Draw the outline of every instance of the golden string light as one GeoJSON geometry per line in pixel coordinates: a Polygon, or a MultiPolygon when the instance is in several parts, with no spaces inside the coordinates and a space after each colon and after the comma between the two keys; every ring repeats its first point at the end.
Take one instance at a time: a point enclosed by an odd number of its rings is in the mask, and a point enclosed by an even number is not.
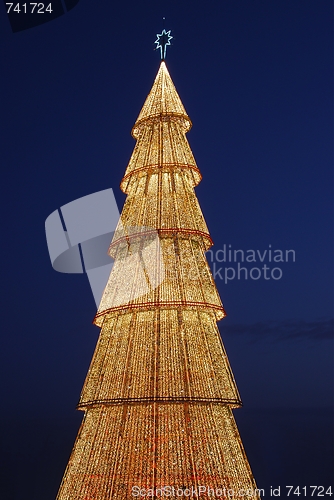
{"type": "Polygon", "coordinates": [[[94,321],[101,329],[99,340],[83,387],[78,408],[84,411],[84,417],[56,500],[130,500],[139,490],[158,499],[164,491],[195,492],[201,487],[201,498],[210,498],[209,488],[233,499],[240,498],[246,490],[249,498],[260,499],[231,410],[242,404],[216,323],[225,313],[205,256],[212,242],[194,190],[202,178],[185,135],[192,126],[163,60],[156,79],[131,133],[137,142],[121,184],[127,198],[109,251],[115,262],[94,321]]]}

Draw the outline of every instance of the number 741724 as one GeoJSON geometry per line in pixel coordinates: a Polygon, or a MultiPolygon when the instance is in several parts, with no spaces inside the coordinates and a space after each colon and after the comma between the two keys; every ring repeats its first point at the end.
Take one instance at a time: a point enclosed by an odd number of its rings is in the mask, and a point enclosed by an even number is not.
{"type": "Polygon", "coordinates": [[[16,3],[17,4],[11,3],[6,3],[7,9],[7,13],[13,12],[20,13],[42,14],[48,12],[48,13],[52,13],[53,12],[52,5],[50,2],[46,7],[44,3],[22,3],[24,4],[16,3]]]}

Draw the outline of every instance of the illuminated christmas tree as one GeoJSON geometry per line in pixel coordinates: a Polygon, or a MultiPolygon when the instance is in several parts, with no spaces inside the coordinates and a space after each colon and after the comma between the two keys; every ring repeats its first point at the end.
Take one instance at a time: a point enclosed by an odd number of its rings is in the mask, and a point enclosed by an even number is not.
{"type": "Polygon", "coordinates": [[[192,125],[171,79],[164,60],[166,47],[169,43],[171,33],[163,31],[156,43],[161,50],[162,60],[157,76],[132,131],[136,144],[121,185],[127,197],[110,249],[115,262],[94,321],[102,329],[82,392],[78,408],[85,413],[58,495],[57,500],[127,500],[137,496],[190,496],[213,497],[212,489],[223,497],[239,498],[246,489],[251,497],[259,499],[254,480],[239,435],[232,412],[241,402],[216,323],[225,313],[205,257],[212,242],[194,191],[202,178],[185,135],[192,125]]]}

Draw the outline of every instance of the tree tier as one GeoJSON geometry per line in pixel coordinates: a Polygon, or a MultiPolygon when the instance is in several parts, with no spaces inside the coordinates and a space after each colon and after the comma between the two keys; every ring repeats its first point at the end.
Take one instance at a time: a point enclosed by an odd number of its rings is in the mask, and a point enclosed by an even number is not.
{"type": "Polygon", "coordinates": [[[185,131],[183,125],[173,116],[162,116],[146,121],[143,125],[127,168],[121,186],[124,191],[128,193],[128,188],[125,182],[129,175],[146,168],[154,166],[162,167],[171,166],[177,166],[189,169],[192,175],[191,180],[193,186],[198,184],[201,180],[201,176],[197,166],[191,149],[185,135],[185,131]]]}
{"type": "Polygon", "coordinates": [[[115,261],[95,318],[95,322],[98,326],[102,325],[104,315],[112,311],[157,308],[165,306],[174,307],[192,307],[196,309],[200,307],[207,310],[212,309],[215,313],[217,319],[224,317],[225,313],[204,253],[202,241],[198,241],[198,235],[164,233],[161,235],[143,228],[143,232],[129,240],[124,239],[120,241],[116,248],[115,261]]]}
{"type": "Polygon", "coordinates": [[[131,184],[113,240],[113,243],[133,232],[144,231],[140,228],[149,228],[159,230],[182,230],[185,234],[188,230],[190,236],[194,231],[205,236],[204,249],[208,250],[212,244],[211,238],[195,193],[189,182],[188,176],[179,170],[161,171],[133,176],[131,180],[131,184]]]}
{"type": "MultiPolygon", "coordinates": [[[[245,497],[260,500],[254,480],[240,438],[232,412],[228,407],[217,404],[155,404],[121,405],[89,409],[86,413],[67,467],[57,500],[105,500],[110,497],[120,500],[129,500],[139,488],[146,492],[145,496],[154,496],[147,493],[150,488],[154,490],[168,486],[177,490],[205,487],[206,491],[201,490],[201,498],[212,498],[215,494],[206,489],[210,487],[223,498],[237,499],[245,497]]],[[[153,498],[162,497],[161,490],[153,498]]]]}
{"type": "Polygon", "coordinates": [[[123,401],[183,401],[222,402],[234,407],[242,404],[216,323],[216,318],[213,312],[206,312],[202,309],[156,309],[149,311],[135,311],[123,314],[117,313],[109,314],[104,320],[98,343],[85,382],[78,407],[83,407],[99,404],[112,404],[123,401]]]}
{"type": "Polygon", "coordinates": [[[151,90],[147,97],[136,122],[132,130],[132,135],[136,138],[138,133],[140,133],[141,124],[156,117],[165,116],[172,116],[183,122],[185,132],[191,128],[192,124],[187,114],[167,69],[165,62],[162,61],[158,72],[151,90]]]}
{"type": "Polygon", "coordinates": [[[127,173],[123,178],[121,182],[120,186],[124,193],[129,194],[133,188],[133,184],[136,184],[137,180],[143,176],[148,175],[163,173],[177,173],[183,175],[189,186],[194,187],[201,181],[202,177],[200,172],[197,166],[192,165],[188,164],[183,164],[165,163],[161,165],[157,164],[149,164],[139,167],[135,170],[127,173]]]}

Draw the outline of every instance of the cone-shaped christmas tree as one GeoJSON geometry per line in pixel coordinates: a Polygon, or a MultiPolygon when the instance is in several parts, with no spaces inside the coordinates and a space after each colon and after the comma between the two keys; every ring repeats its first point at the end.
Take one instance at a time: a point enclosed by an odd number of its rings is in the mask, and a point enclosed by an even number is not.
{"type": "Polygon", "coordinates": [[[128,195],[110,249],[115,262],[94,322],[102,329],[78,406],[86,412],[58,494],[58,500],[127,500],[137,496],[181,496],[183,490],[185,496],[213,497],[212,490],[229,498],[239,498],[246,489],[253,498],[259,498],[251,471],[241,442],[231,409],[242,405],[216,324],[225,314],[204,254],[212,243],[194,191],[201,177],[185,135],[192,125],[162,60],[156,79],[131,133],[137,142],[121,185],[122,190],[128,195]]]}

